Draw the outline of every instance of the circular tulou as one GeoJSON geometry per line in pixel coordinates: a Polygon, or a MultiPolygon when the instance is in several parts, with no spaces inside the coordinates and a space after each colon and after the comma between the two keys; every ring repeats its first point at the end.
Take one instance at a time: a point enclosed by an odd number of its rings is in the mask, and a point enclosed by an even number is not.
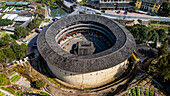
{"type": "Polygon", "coordinates": [[[98,15],[86,14],[81,14],[77,15],[74,15],[63,18],[55,22],[46,28],[39,34],[37,43],[39,52],[46,62],[51,72],[59,79],[70,85],[79,87],[84,88],[90,88],[100,86],[107,83],[111,82],[114,78],[118,77],[124,73],[127,67],[127,60],[132,54],[136,46],[135,40],[132,35],[127,29],[117,22],[113,20],[98,15]]]}

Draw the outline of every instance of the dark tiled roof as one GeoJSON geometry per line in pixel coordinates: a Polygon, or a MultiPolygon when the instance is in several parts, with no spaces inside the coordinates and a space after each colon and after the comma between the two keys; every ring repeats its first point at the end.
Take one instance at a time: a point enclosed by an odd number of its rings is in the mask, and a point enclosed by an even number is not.
{"type": "Polygon", "coordinates": [[[43,58],[49,63],[64,70],[75,72],[84,73],[97,71],[106,69],[117,65],[123,62],[129,58],[135,48],[136,44],[134,39],[130,32],[124,27],[117,22],[102,16],[89,14],[81,14],[77,15],[74,15],[63,18],[55,22],[47,28],[46,28],[39,34],[37,43],[38,45],[38,49],[43,58]],[[55,37],[57,33],[62,28],[67,25],[69,25],[80,21],[90,21],[97,22],[108,27],[115,36],[116,37],[116,41],[114,45],[110,48],[104,51],[94,54],[84,56],[80,56],[72,54],[69,53],[63,50],[56,42],[55,37]]]}
{"type": "Polygon", "coordinates": [[[164,0],[138,0],[140,1],[147,2],[155,4],[157,4],[161,5],[163,1],[164,0]]]}

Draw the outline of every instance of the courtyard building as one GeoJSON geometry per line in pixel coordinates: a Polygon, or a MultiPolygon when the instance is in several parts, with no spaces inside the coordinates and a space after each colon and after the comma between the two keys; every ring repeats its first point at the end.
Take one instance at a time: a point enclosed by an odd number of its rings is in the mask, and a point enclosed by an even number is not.
{"type": "Polygon", "coordinates": [[[133,7],[134,5],[134,0],[88,0],[86,4],[91,7],[102,10],[125,10],[126,9],[127,10],[133,7]]]}
{"type": "Polygon", "coordinates": [[[135,6],[141,10],[153,12],[157,12],[159,9],[163,1],[164,0],[136,0],[135,6]]]}

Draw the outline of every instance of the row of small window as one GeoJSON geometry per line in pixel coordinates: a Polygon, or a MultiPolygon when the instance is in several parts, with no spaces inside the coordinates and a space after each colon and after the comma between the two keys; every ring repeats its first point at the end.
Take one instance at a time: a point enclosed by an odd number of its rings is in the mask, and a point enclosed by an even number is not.
{"type": "MultiPolygon", "coordinates": [[[[66,75],[68,74],[74,76],[75,74],[70,73],[70,74],[66,72],[63,73],[66,75]]],[[[61,69],[60,72],[62,72],[61,69]]]]}
{"type": "MultiPolygon", "coordinates": [[[[74,76],[76,74],[69,73],[71,74],[64,72],[65,75],[70,74],[68,75],[74,76]]],[[[62,72],[61,69],[60,72],[62,72]]],[[[98,75],[98,73],[95,74],[98,75]]],[[[103,73],[102,71],[101,73],[103,73]]],[[[92,75],[91,73],[90,75],[92,75]]]]}
{"type": "Polygon", "coordinates": [[[122,1],[126,1],[124,0],[102,0],[100,1],[104,2],[102,1],[107,2],[120,1],[118,2],[122,1]]]}

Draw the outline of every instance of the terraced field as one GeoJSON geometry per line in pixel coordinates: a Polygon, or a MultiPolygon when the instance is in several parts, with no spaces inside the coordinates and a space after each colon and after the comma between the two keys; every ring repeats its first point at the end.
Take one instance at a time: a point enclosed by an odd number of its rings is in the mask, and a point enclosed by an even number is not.
{"type": "Polygon", "coordinates": [[[11,76],[15,74],[15,72],[13,72],[8,76],[11,76]]]}
{"type": "Polygon", "coordinates": [[[129,89],[129,93],[127,93],[123,96],[155,96],[156,95],[157,96],[158,94],[156,89],[146,88],[147,87],[137,86],[139,87],[135,87],[130,90],[129,89]]]}
{"type": "Polygon", "coordinates": [[[10,81],[14,82],[18,79],[19,79],[20,76],[18,75],[16,75],[10,79],[12,80],[10,81]]]}

